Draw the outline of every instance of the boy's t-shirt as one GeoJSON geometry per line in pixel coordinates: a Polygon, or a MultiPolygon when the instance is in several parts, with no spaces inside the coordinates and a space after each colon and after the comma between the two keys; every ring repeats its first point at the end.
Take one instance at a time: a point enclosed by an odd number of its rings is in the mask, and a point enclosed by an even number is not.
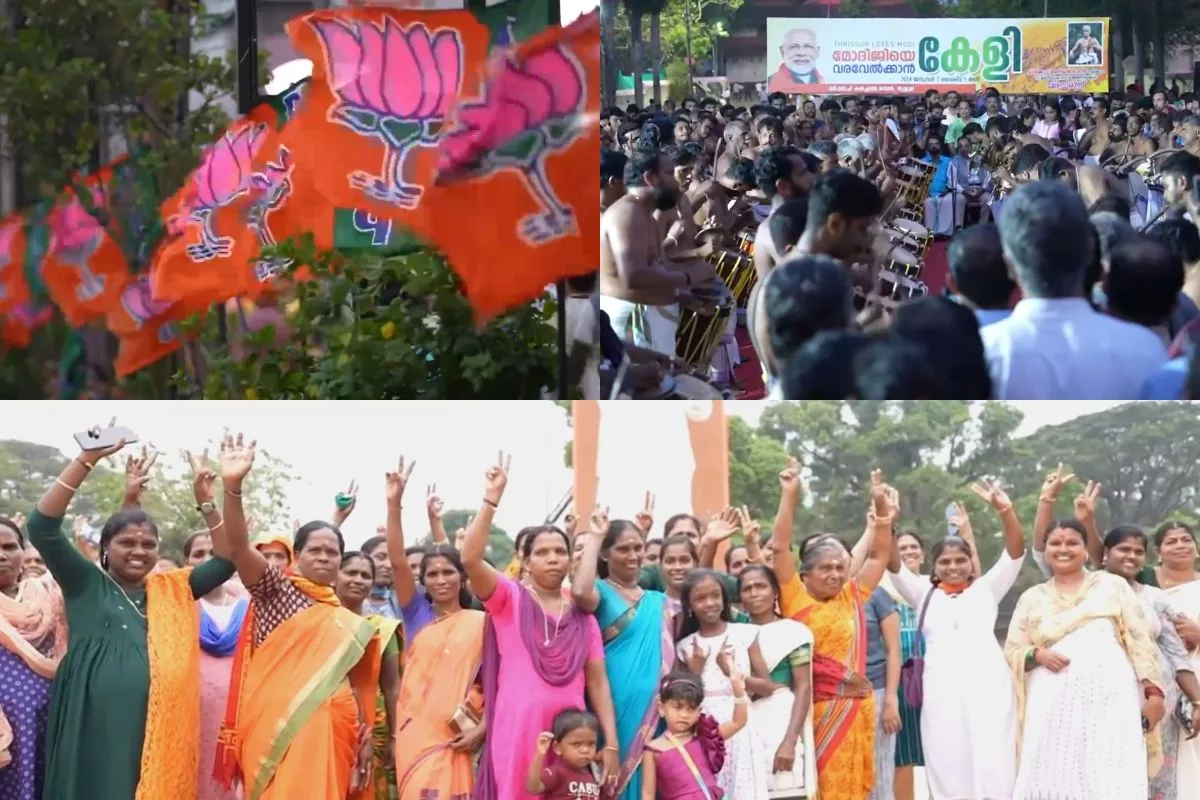
{"type": "Polygon", "coordinates": [[[589,771],[573,769],[561,761],[543,769],[542,778],[544,789],[542,796],[545,800],[598,800],[600,796],[600,785],[593,774],[589,771]]]}

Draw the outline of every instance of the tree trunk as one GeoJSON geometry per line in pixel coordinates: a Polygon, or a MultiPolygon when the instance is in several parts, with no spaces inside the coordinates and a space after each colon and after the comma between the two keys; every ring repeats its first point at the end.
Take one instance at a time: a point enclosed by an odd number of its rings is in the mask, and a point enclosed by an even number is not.
{"type": "Polygon", "coordinates": [[[1110,87],[1110,91],[1115,90],[1123,91],[1126,86],[1123,60],[1125,55],[1122,30],[1122,20],[1119,11],[1114,10],[1111,22],[1111,38],[1110,47],[1112,63],[1112,81],[1114,85],[1110,87]]]}
{"type": "Polygon", "coordinates": [[[661,73],[663,66],[660,32],[660,12],[654,12],[650,18],[650,37],[651,55],[653,75],[652,80],[653,92],[652,96],[655,103],[661,104],[662,100],[661,81],[661,73]]]}
{"type": "Polygon", "coordinates": [[[1135,61],[1133,81],[1140,89],[1145,90],[1145,48],[1143,26],[1139,24],[1139,15],[1135,14],[1132,21],[1133,47],[1135,61]]]}
{"type": "Polygon", "coordinates": [[[644,104],[644,96],[643,77],[645,70],[645,44],[643,38],[643,13],[630,11],[630,34],[632,46],[632,63],[631,67],[634,91],[634,102],[640,109],[644,104]]]}
{"type": "Polygon", "coordinates": [[[600,6],[601,12],[602,82],[602,90],[601,94],[603,105],[611,107],[616,104],[616,94],[618,79],[617,49],[615,43],[615,18],[617,14],[618,4],[617,0],[601,0],[600,6]]]}
{"type": "Polygon", "coordinates": [[[1155,82],[1165,89],[1167,84],[1166,80],[1165,37],[1163,26],[1161,20],[1162,4],[1160,0],[1152,0],[1150,9],[1151,17],[1151,32],[1153,52],[1153,70],[1155,82]]]}

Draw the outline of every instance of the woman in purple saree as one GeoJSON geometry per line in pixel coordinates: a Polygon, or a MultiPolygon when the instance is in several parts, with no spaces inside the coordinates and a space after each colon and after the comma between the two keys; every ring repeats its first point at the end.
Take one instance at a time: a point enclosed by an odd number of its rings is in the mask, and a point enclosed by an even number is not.
{"type": "Polygon", "coordinates": [[[592,516],[572,588],[572,594],[578,608],[594,612],[604,643],[606,667],[615,707],[621,766],[614,793],[621,800],[642,800],[641,760],[645,744],[654,738],[659,721],[659,689],[661,681],[674,665],[675,654],[666,595],[660,592],[642,590],[638,585],[638,575],[644,559],[644,534],[634,523],[626,520],[608,521],[606,512],[598,510],[592,516]]]}
{"type": "Polygon", "coordinates": [[[615,720],[599,627],[594,618],[573,604],[562,588],[570,566],[570,543],[563,532],[550,526],[536,529],[522,541],[521,557],[528,576],[527,586],[504,576],[483,559],[492,519],[507,482],[508,462],[502,459],[487,472],[482,507],[468,528],[461,556],[474,593],[483,601],[487,615],[482,666],[487,732],[474,795],[475,800],[536,800],[537,796],[525,791],[525,780],[540,732],[550,730],[554,715],[568,708],[584,708],[584,695],[599,720],[604,738],[601,783],[610,788],[615,785],[619,769],[615,720]]]}

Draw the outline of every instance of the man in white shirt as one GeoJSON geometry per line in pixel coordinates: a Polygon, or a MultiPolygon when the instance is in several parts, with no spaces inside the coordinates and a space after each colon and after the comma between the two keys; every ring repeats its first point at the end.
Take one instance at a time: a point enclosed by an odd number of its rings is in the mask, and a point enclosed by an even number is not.
{"type": "Polygon", "coordinates": [[[1160,339],[1146,328],[1099,314],[1084,299],[1085,275],[1095,256],[1096,238],[1081,198],[1061,181],[1040,181],[1021,187],[1009,197],[999,223],[1004,255],[1023,296],[1010,317],[981,329],[996,399],[1136,399],[1146,378],[1166,361],[1166,349],[1160,339]]]}

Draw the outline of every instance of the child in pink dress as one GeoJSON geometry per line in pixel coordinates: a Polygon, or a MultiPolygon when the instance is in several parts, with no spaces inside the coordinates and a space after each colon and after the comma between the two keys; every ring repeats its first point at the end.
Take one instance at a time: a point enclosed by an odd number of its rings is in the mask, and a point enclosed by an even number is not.
{"type": "Polygon", "coordinates": [[[745,677],[734,669],[730,675],[735,701],[733,717],[729,722],[718,724],[714,718],[699,711],[705,697],[701,676],[685,671],[672,672],[664,679],[660,695],[662,713],[666,726],[665,734],[647,744],[643,759],[643,783],[642,800],[722,800],[723,793],[715,779],[725,759],[725,741],[739,732],[747,724],[749,699],[745,689],[745,677]]]}

